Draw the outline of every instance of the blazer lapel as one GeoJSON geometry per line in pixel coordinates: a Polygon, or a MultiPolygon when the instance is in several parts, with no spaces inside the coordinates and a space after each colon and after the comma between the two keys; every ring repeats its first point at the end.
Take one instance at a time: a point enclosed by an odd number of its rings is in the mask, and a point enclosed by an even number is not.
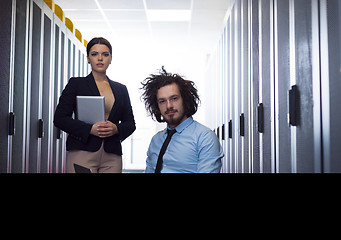
{"type": "MultiPolygon", "coordinates": [[[[115,101],[108,118],[108,120],[110,119],[112,120],[114,115],[118,108],[118,104],[120,104],[120,98],[121,100],[120,93],[117,88],[116,89],[113,81],[111,81],[107,76],[108,81],[114,95],[115,99],[115,101]]],[[[88,83],[88,85],[92,95],[95,96],[100,96],[100,93],[98,89],[94,78],[91,72],[86,78],[86,80],[88,83]]]]}
{"type": "Polygon", "coordinates": [[[93,95],[94,96],[100,96],[100,93],[98,89],[94,78],[91,72],[86,78],[87,81],[91,92],[93,95]]]}
{"type": "Polygon", "coordinates": [[[120,93],[116,87],[115,89],[114,82],[107,77],[112,90],[115,98],[115,101],[110,113],[108,119],[112,119],[114,115],[118,108],[118,106],[120,103],[120,98],[121,100],[120,93]]]}

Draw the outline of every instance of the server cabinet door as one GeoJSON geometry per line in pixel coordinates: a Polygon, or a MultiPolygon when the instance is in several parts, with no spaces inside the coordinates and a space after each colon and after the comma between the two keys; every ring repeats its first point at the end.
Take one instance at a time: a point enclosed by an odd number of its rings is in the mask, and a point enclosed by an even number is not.
{"type": "Polygon", "coordinates": [[[54,53],[52,50],[55,42],[53,40],[53,13],[49,7],[44,4],[43,9],[44,32],[43,37],[43,62],[42,101],[42,118],[44,123],[43,128],[44,133],[42,137],[41,163],[40,172],[52,172],[52,148],[53,112],[52,108],[53,104],[54,87],[53,80],[54,67],[52,58],[54,53]]]}
{"type": "MultiPolygon", "coordinates": [[[[66,74],[67,74],[65,65],[67,61],[65,61],[67,54],[67,47],[65,33],[65,26],[59,25],[59,29],[56,26],[56,30],[59,30],[59,42],[60,54],[56,55],[56,62],[58,57],[58,67],[55,72],[55,104],[54,111],[58,103],[58,100],[64,88],[64,84],[67,80],[66,79],[66,74]]],[[[55,148],[53,164],[55,168],[54,171],[58,173],[63,172],[64,163],[63,161],[64,157],[65,137],[65,133],[55,127],[54,128],[54,144],[55,148]]],[[[58,36],[57,32],[55,36],[58,36]]]]}
{"type": "MultiPolygon", "coordinates": [[[[54,16],[54,32],[55,30],[54,39],[55,43],[54,54],[54,95],[53,108],[52,106],[53,112],[53,116],[60,96],[64,86],[64,79],[66,75],[64,69],[65,69],[64,65],[65,63],[64,59],[65,55],[65,35],[66,27],[57,16],[54,16]]],[[[62,166],[61,164],[62,160],[62,131],[53,126],[53,141],[52,146],[53,144],[52,151],[52,172],[58,173],[61,172],[62,166]]]]}
{"type": "Polygon", "coordinates": [[[43,28],[43,20],[42,1],[32,0],[30,3],[30,29],[29,62],[28,85],[28,102],[27,100],[28,116],[27,127],[28,131],[26,144],[27,148],[26,165],[26,172],[34,173],[40,171],[41,159],[41,141],[43,134],[42,106],[42,58],[43,54],[42,50],[43,42],[42,38],[43,28]]]}
{"type": "Polygon", "coordinates": [[[235,51],[234,54],[234,86],[233,90],[234,94],[234,115],[233,119],[235,128],[233,137],[235,146],[235,172],[242,173],[243,171],[243,165],[244,163],[243,158],[242,139],[240,136],[240,127],[241,129],[239,118],[242,110],[241,101],[242,103],[241,96],[242,87],[241,72],[241,67],[242,69],[241,62],[241,50],[242,46],[241,41],[241,1],[236,1],[234,7],[234,15],[233,19],[234,25],[234,36],[233,34],[235,51]]]}
{"type": "Polygon", "coordinates": [[[11,173],[21,173],[25,171],[26,147],[26,128],[27,102],[27,82],[28,38],[29,7],[29,2],[25,0],[16,0],[16,16],[15,39],[15,50],[14,73],[14,82],[13,89],[14,87],[13,102],[13,111],[15,114],[15,133],[13,136],[13,144],[11,173]]]}
{"type": "Polygon", "coordinates": [[[259,97],[259,9],[259,5],[258,0],[249,0],[250,16],[250,79],[250,106],[251,110],[250,119],[250,134],[251,156],[251,172],[256,173],[260,173],[260,160],[259,137],[260,134],[258,130],[259,122],[257,121],[258,117],[259,97]]]}
{"type": "Polygon", "coordinates": [[[339,0],[323,0],[321,3],[321,57],[322,66],[322,95],[323,149],[323,167],[325,172],[341,172],[341,129],[340,125],[341,119],[340,103],[341,99],[340,95],[341,89],[341,9],[341,4],[339,0]]]}
{"type": "Polygon", "coordinates": [[[231,39],[231,67],[232,65],[231,72],[231,79],[229,87],[229,114],[230,118],[229,121],[230,127],[229,146],[230,150],[231,172],[233,173],[237,172],[238,168],[238,164],[236,156],[237,155],[236,150],[236,138],[235,134],[236,130],[235,125],[236,127],[235,120],[235,105],[237,104],[235,98],[235,92],[236,74],[236,70],[238,63],[236,60],[237,51],[236,42],[236,20],[235,18],[237,9],[235,4],[232,9],[230,17],[231,21],[230,37],[231,39]]]}
{"type": "MultiPolygon", "coordinates": [[[[303,0],[290,1],[290,9],[291,15],[290,20],[295,22],[290,24],[295,30],[291,32],[294,45],[291,50],[295,57],[292,61],[296,63],[291,62],[292,66],[296,66],[290,71],[294,71],[294,75],[296,80],[295,85],[297,85],[297,92],[294,107],[297,112],[296,121],[298,126],[291,126],[292,130],[291,142],[292,150],[292,172],[321,172],[321,155],[320,110],[320,74],[314,70],[319,69],[319,62],[314,61],[319,59],[319,55],[318,34],[319,30],[318,17],[318,1],[303,0]]],[[[293,113],[289,112],[289,117],[293,113]]]]}
{"type": "Polygon", "coordinates": [[[273,97],[273,86],[274,82],[273,71],[274,64],[273,57],[273,34],[272,30],[273,16],[273,0],[259,0],[259,54],[259,103],[262,103],[264,108],[264,131],[259,134],[260,165],[260,172],[274,172],[274,160],[272,147],[274,143],[273,138],[274,134],[273,129],[273,118],[272,116],[274,104],[273,97]]]}
{"type": "Polygon", "coordinates": [[[275,101],[276,105],[275,109],[276,121],[276,172],[321,172],[321,137],[320,126],[321,122],[320,117],[320,81],[319,66],[320,62],[319,51],[318,1],[302,0],[275,0],[274,4],[275,62],[275,101]]]}
{"type": "Polygon", "coordinates": [[[290,46],[289,21],[289,0],[275,0],[274,13],[275,17],[274,24],[275,46],[275,97],[276,109],[275,107],[276,115],[276,172],[283,173],[290,173],[292,169],[291,156],[291,138],[290,129],[287,116],[289,107],[288,104],[288,89],[290,89],[290,46]]]}
{"type": "Polygon", "coordinates": [[[232,75],[231,71],[232,67],[231,42],[231,18],[227,19],[226,32],[227,38],[226,36],[227,43],[226,41],[227,47],[226,45],[227,53],[226,51],[227,56],[227,60],[226,69],[227,69],[226,76],[226,84],[225,88],[226,102],[225,109],[226,107],[225,115],[226,113],[225,128],[225,135],[226,149],[225,153],[226,165],[226,172],[231,173],[232,173],[232,154],[231,156],[232,151],[231,147],[232,145],[230,137],[229,126],[229,122],[231,118],[230,105],[231,107],[230,98],[230,87],[232,79],[232,75]]]}
{"type": "MultiPolygon", "coordinates": [[[[225,81],[225,76],[224,71],[226,62],[225,57],[225,52],[226,44],[225,33],[226,29],[224,27],[220,40],[219,47],[220,55],[218,52],[219,60],[219,73],[218,80],[219,78],[218,85],[219,92],[218,97],[218,102],[219,108],[217,113],[218,123],[218,127],[220,130],[220,137],[219,135],[221,145],[224,152],[226,151],[225,146],[225,144],[224,127],[223,127],[225,119],[225,95],[226,95],[224,91],[225,81]]],[[[222,160],[222,165],[221,172],[225,172],[226,163],[226,159],[225,156],[222,160]]]]}
{"type": "Polygon", "coordinates": [[[246,173],[250,173],[250,162],[249,153],[250,155],[249,146],[249,136],[250,138],[249,129],[249,125],[250,115],[249,111],[250,107],[249,92],[249,83],[250,79],[249,70],[249,34],[248,1],[246,0],[242,0],[241,3],[241,64],[241,109],[239,117],[241,121],[244,121],[244,126],[241,126],[240,133],[241,142],[242,160],[242,172],[246,173]]]}
{"type": "MultiPolygon", "coordinates": [[[[53,105],[52,110],[53,108],[53,115],[55,110],[58,103],[58,100],[60,92],[59,86],[60,80],[60,71],[61,63],[60,65],[61,45],[61,40],[60,42],[61,36],[60,29],[59,25],[55,24],[54,27],[54,42],[55,40],[54,49],[54,96],[53,105]]],[[[52,163],[51,170],[54,173],[58,172],[57,171],[57,164],[59,157],[59,148],[60,130],[53,126],[52,139],[53,137],[52,150],[52,158],[51,165],[52,163]]],[[[54,19],[55,23],[56,19],[54,19]]]]}
{"type": "Polygon", "coordinates": [[[0,172],[8,172],[8,161],[10,157],[10,153],[8,149],[9,145],[9,139],[11,142],[11,136],[9,137],[8,125],[9,113],[11,111],[10,106],[11,83],[11,61],[12,55],[11,51],[12,33],[12,1],[10,0],[2,1],[0,12],[0,20],[1,24],[0,29],[0,44],[2,48],[0,52],[0,100],[1,104],[0,111],[0,172]]]}

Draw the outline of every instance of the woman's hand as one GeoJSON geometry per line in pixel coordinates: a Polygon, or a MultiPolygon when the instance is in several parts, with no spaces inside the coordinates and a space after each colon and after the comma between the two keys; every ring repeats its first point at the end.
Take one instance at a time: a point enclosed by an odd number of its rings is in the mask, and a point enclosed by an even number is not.
{"type": "Polygon", "coordinates": [[[93,124],[90,134],[100,137],[100,138],[104,138],[112,136],[119,133],[116,125],[113,123],[109,121],[104,121],[106,122],[100,122],[93,124]]]}

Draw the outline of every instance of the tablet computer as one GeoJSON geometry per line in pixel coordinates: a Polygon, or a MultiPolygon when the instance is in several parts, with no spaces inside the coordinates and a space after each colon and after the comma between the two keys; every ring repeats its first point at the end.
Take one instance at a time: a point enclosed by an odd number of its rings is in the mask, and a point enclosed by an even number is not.
{"type": "Polygon", "coordinates": [[[74,162],[74,167],[75,173],[92,173],[90,169],[82,166],[75,163],[74,162]]]}
{"type": "Polygon", "coordinates": [[[77,116],[78,120],[80,120],[89,124],[93,124],[98,122],[105,121],[105,105],[104,96],[77,96],[77,116]]]}

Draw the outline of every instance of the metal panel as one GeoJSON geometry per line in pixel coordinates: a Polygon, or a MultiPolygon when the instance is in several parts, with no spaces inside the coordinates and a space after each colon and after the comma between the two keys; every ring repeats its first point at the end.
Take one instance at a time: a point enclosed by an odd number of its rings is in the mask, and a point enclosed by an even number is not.
{"type": "Polygon", "coordinates": [[[314,101],[313,106],[313,130],[314,158],[313,163],[314,167],[314,172],[323,172],[322,161],[322,132],[321,125],[322,127],[321,106],[321,70],[320,41],[320,33],[319,14],[320,16],[319,7],[319,0],[314,0],[310,3],[312,3],[312,39],[312,75],[313,97],[314,101]]]}
{"type": "MultiPolygon", "coordinates": [[[[66,27],[62,21],[56,16],[54,16],[54,30],[55,32],[54,37],[55,41],[54,46],[55,46],[54,59],[54,100],[52,110],[53,108],[53,114],[56,107],[58,103],[58,100],[64,87],[64,80],[66,75],[64,70],[65,68],[65,37],[66,27]]],[[[53,126],[53,140],[52,167],[52,171],[57,173],[62,172],[62,154],[63,156],[62,147],[62,133],[60,130],[53,126]]]]}
{"type": "MultiPolygon", "coordinates": [[[[315,169],[315,147],[320,147],[314,143],[314,127],[320,128],[319,122],[314,121],[314,107],[319,106],[319,94],[314,95],[313,91],[314,87],[313,64],[313,58],[314,54],[312,45],[314,38],[319,36],[313,36],[313,28],[317,29],[319,25],[313,25],[312,18],[312,7],[315,2],[308,0],[294,0],[294,7],[295,29],[295,51],[296,85],[298,86],[299,96],[298,103],[299,107],[298,118],[298,126],[292,128],[296,128],[296,168],[297,172],[311,172],[320,171],[320,169],[315,169]],[[318,124],[315,127],[314,124],[318,124]]],[[[318,80],[317,85],[319,85],[319,78],[318,80]]],[[[315,136],[318,138],[321,136],[315,136]]]]}
{"type": "MultiPolygon", "coordinates": [[[[76,39],[72,32],[68,29],[66,29],[65,38],[65,53],[66,53],[64,66],[65,72],[63,80],[61,82],[61,91],[63,90],[67,83],[70,78],[75,76],[76,58],[76,48],[75,44],[77,40],[76,39]]],[[[66,146],[67,134],[64,132],[62,132],[61,149],[61,159],[60,165],[61,167],[60,172],[66,173],[66,163],[67,155],[66,146]]]]}
{"type": "Polygon", "coordinates": [[[241,54],[241,2],[236,0],[234,7],[234,49],[235,47],[234,56],[234,89],[233,87],[234,95],[234,108],[233,110],[234,114],[232,119],[235,127],[233,133],[234,144],[235,150],[235,172],[242,173],[243,164],[241,144],[241,139],[239,134],[240,132],[240,124],[239,117],[241,113],[240,111],[241,107],[241,78],[240,80],[241,64],[240,58],[241,54]]]}
{"type": "MultiPolygon", "coordinates": [[[[221,69],[222,73],[221,82],[222,80],[221,91],[222,96],[221,99],[221,108],[222,112],[221,119],[222,123],[221,124],[221,131],[222,147],[225,154],[227,151],[226,144],[227,143],[226,138],[226,131],[225,124],[227,120],[226,121],[227,102],[226,97],[227,99],[226,84],[226,76],[227,56],[227,42],[226,27],[225,25],[222,35],[222,65],[221,69]]],[[[227,159],[226,153],[224,157],[223,160],[223,164],[221,172],[227,172],[227,159]]]]}
{"type": "MultiPolygon", "coordinates": [[[[54,39],[54,92],[53,97],[54,95],[53,106],[52,108],[54,112],[58,103],[58,99],[60,95],[60,87],[59,89],[60,81],[60,80],[61,58],[60,60],[61,52],[61,32],[60,27],[56,22],[56,17],[54,17],[54,32],[55,30],[54,39]]],[[[53,140],[52,147],[51,172],[56,173],[58,168],[59,152],[59,145],[60,131],[54,126],[53,127],[52,136],[53,140]]]]}
{"type": "Polygon", "coordinates": [[[235,103],[236,105],[235,98],[235,82],[236,82],[235,78],[236,66],[237,64],[235,60],[236,54],[236,38],[235,40],[236,34],[235,23],[236,5],[233,6],[231,13],[231,35],[230,33],[231,41],[231,62],[234,64],[231,64],[231,79],[229,89],[229,97],[230,95],[229,101],[230,105],[229,106],[230,119],[232,127],[232,137],[228,140],[230,140],[230,150],[231,168],[231,172],[234,173],[237,171],[236,155],[235,130],[235,103]]]}
{"type": "Polygon", "coordinates": [[[247,83],[248,87],[247,100],[248,106],[246,111],[248,112],[248,119],[247,123],[248,129],[248,142],[247,140],[248,148],[248,173],[252,173],[252,155],[253,149],[252,151],[253,145],[252,147],[253,140],[252,142],[253,134],[252,130],[253,126],[253,114],[252,107],[253,109],[252,102],[252,87],[251,89],[253,78],[252,57],[252,2],[253,1],[249,0],[247,2],[247,16],[248,28],[247,33],[248,35],[247,40],[248,38],[248,43],[247,48],[248,46],[247,57],[248,57],[247,64],[248,75],[247,78],[248,78],[247,83]]]}
{"type": "Polygon", "coordinates": [[[53,80],[54,66],[52,56],[53,58],[54,51],[52,51],[54,44],[53,38],[54,34],[53,29],[53,13],[47,5],[44,5],[43,8],[44,19],[43,50],[43,77],[42,86],[42,118],[44,123],[43,130],[41,160],[41,167],[40,172],[51,172],[52,160],[52,124],[53,115],[52,117],[53,109],[52,110],[53,103],[54,87],[53,80]]]}
{"type": "Polygon", "coordinates": [[[251,157],[252,161],[251,166],[253,173],[260,173],[260,154],[259,141],[258,122],[256,121],[257,117],[257,109],[259,102],[259,4],[258,0],[250,0],[251,15],[250,20],[251,18],[251,47],[250,52],[251,50],[250,64],[251,68],[250,77],[250,98],[251,102],[250,103],[251,111],[250,120],[252,124],[251,127],[251,139],[250,144],[252,145],[251,152],[251,157]]]}
{"type": "Polygon", "coordinates": [[[289,34],[289,0],[276,0],[274,8],[275,18],[275,70],[275,102],[276,110],[275,108],[276,116],[276,172],[287,173],[291,172],[291,143],[290,130],[287,118],[288,103],[287,98],[287,93],[290,88],[290,54],[289,41],[290,43],[289,34]]]}
{"type": "Polygon", "coordinates": [[[229,122],[231,118],[231,113],[230,108],[231,104],[230,102],[231,100],[230,93],[232,78],[232,67],[233,63],[232,58],[232,52],[231,25],[231,18],[228,18],[227,22],[227,26],[226,33],[228,37],[227,38],[227,63],[228,61],[227,68],[227,74],[226,91],[227,97],[226,102],[227,100],[226,109],[226,127],[225,125],[227,144],[227,150],[225,153],[228,162],[227,163],[227,172],[231,173],[233,172],[232,167],[232,142],[229,136],[229,122]]]}
{"type": "Polygon", "coordinates": [[[272,153],[272,146],[273,142],[272,140],[273,132],[272,117],[273,101],[272,97],[274,92],[272,88],[274,79],[273,78],[273,45],[272,24],[273,20],[272,11],[272,0],[260,0],[259,3],[259,103],[262,103],[264,107],[264,133],[260,133],[259,137],[260,155],[260,172],[274,172],[274,161],[272,153]]]}
{"type": "Polygon", "coordinates": [[[41,2],[31,1],[30,4],[30,52],[29,56],[28,95],[27,110],[28,108],[28,119],[27,123],[28,129],[27,140],[26,144],[28,148],[26,159],[26,172],[39,172],[40,167],[41,153],[41,138],[39,138],[39,119],[41,119],[41,104],[42,70],[41,66],[42,58],[41,60],[42,34],[42,15],[41,2]]]}
{"type": "MultiPolygon", "coordinates": [[[[57,71],[55,71],[56,75],[58,71],[58,79],[55,83],[55,107],[57,106],[58,102],[58,100],[64,87],[64,83],[66,80],[66,69],[65,65],[66,63],[65,58],[66,49],[65,27],[60,22],[59,29],[60,37],[59,41],[60,53],[58,56],[58,65],[60,66],[57,71]]],[[[64,171],[63,170],[63,158],[65,149],[63,147],[63,141],[65,144],[65,135],[62,131],[57,129],[58,128],[54,128],[56,145],[56,150],[54,155],[55,157],[54,166],[55,164],[55,172],[59,173],[64,171]]],[[[56,19],[56,23],[60,20],[56,19]]]]}
{"type": "Polygon", "coordinates": [[[0,20],[1,24],[0,31],[0,44],[2,48],[0,55],[0,103],[1,101],[0,115],[0,172],[7,173],[11,163],[11,154],[12,136],[8,135],[8,123],[9,112],[13,110],[11,108],[12,88],[11,84],[12,82],[12,75],[11,71],[12,67],[12,62],[13,55],[11,42],[12,44],[13,30],[14,24],[12,16],[15,9],[11,0],[6,1],[2,2],[0,10],[0,20]]]}
{"type": "Polygon", "coordinates": [[[28,40],[29,8],[29,2],[25,0],[16,0],[16,14],[15,47],[14,76],[14,85],[13,108],[16,118],[15,123],[15,134],[13,137],[13,146],[15,150],[12,153],[12,167],[10,172],[21,173],[25,171],[26,147],[26,138],[27,92],[28,49],[28,40]]]}
{"type": "Polygon", "coordinates": [[[321,86],[322,90],[322,110],[323,142],[323,167],[325,172],[341,172],[341,129],[340,125],[341,119],[340,103],[341,79],[341,19],[341,4],[339,0],[321,0],[321,23],[321,61],[322,63],[321,68],[322,82],[321,86]]]}
{"type": "Polygon", "coordinates": [[[244,136],[241,136],[242,144],[242,155],[243,167],[242,171],[246,173],[250,172],[249,145],[249,123],[248,125],[249,119],[249,107],[250,109],[249,100],[249,84],[250,80],[249,69],[249,30],[248,7],[248,0],[242,0],[241,5],[241,65],[241,81],[242,85],[241,90],[241,114],[244,114],[244,136]]]}

